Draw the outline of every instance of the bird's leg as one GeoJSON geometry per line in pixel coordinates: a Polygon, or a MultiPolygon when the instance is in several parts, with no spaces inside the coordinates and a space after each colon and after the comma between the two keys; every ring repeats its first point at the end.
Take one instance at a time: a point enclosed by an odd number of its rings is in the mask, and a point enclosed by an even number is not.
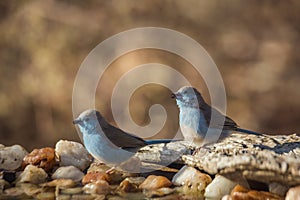
{"type": "Polygon", "coordinates": [[[193,156],[197,154],[199,155],[200,153],[204,155],[210,148],[208,146],[214,143],[206,143],[204,144],[203,144],[200,146],[196,148],[192,154],[193,156]]]}

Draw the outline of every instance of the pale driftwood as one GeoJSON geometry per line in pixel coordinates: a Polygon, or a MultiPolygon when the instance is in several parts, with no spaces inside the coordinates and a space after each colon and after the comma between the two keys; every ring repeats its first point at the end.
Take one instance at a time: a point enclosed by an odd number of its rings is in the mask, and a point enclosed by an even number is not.
{"type": "Polygon", "coordinates": [[[181,141],[178,141],[169,143],[165,144],[162,144],[150,145],[142,148],[137,154],[137,155],[141,160],[142,161],[146,162],[157,163],[163,165],[167,165],[173,163],[184,164],[183,160],[181,159],[183,154],[184,155],[191,155],[192,152],[195,148],[195,146],[191,145],[190,142],[181,141]]]}
{"type": "Polygon", "coordinates": [[[234,134],[230,137],[225,139],[223,142],[208,146],[204,149],[199,151],[193,156],[183,156],[183,160],[188,164],[199,168],[211,174],[220,174],[237,180],[242,178],[267,183],[277,182],[286,185],[295,185],[300,184],[300,139],[297,135],[283,136],[260,136],[240,134],[234,134]]]}
{"type": "Polygon", "coordinates": [[[202,147],[195,155],[191,155],[191,151],[196,147],[187,142],[177,142],[166,144],[154,145],[143,148],[138,154],[139,158],[144,161],[165,164],[173,162],[182,163],[196,167],[210,174],[220,174],[236,180],[243,179],[252,180],[267,183],[275,182],[290,186],[300,184],[300,137],[295,134],[287,136],[258,136],[235,133],[221,142],[202,147]]]}

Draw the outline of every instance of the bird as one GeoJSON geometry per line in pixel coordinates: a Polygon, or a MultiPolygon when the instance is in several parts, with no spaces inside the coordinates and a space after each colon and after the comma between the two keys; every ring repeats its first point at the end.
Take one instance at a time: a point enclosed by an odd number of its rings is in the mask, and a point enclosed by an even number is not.
{"type": "Polygon", "coordinates": [[[250,130],[244,129],[239,127],[236,122],[229,117],[223,114],[215,108],[206,103],[200,92],[195,88],[188,86],[184,86],[170,96],[175,99],[179,110],[179,123],[181,131],[185,140],[192,141],[196,144],[204,145],[219,141],[229,136],[233,132],[239,132],[247,134],[251,134],[259,136],[264,135],[250,130]],[[220,137],[213,138],[213,136],[205,137],[209,127],[213,131],[221,131],[221,135],[217,135],[220,137]],[[211,122],[211,116],[214,115],[215,120],[211,122]],[[217,123],[223,120],[224,120],[224,124],[217,123]]]}
{"type": "Polygon", "coordinates": [[[99,160],[112,167],[112,168],[106,172],[110,172],[118,166],[129,159],[134,156],[137,151],[141,148],[145,146],[153,144],[166,143],[173,141],[172,139],[145,140],[139,137],[132,134],[126,132],[108,123],[99,111],[93,109],[89,109],[82,112],[73,122],[74,125],[78,125],[80,130],[83,135],[83,141],[84,145],[87,150],[95,159],[99,160]]]}

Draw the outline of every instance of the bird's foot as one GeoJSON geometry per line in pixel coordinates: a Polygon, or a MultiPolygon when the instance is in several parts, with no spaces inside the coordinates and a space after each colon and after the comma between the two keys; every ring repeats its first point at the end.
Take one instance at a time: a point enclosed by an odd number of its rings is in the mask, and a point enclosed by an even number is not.
{"type": "Polygon", "coordinates": [[[197,156],[201,155],[199,156],[204,155],[205,155],[209,149],[207,146],[209,145],[207,144],[196,148],[192,154],[194,156],[195,155],[199,155],[197,156]]]}

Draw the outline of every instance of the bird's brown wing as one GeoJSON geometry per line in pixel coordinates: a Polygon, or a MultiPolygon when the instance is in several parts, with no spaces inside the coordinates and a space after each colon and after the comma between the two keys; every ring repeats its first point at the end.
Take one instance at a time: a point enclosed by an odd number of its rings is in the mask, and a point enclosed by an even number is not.
{"type": "Polygon", "coordinates": [[[146,146],[146,142],[141,138],[138,137],[127,133],[118,128],[115,127],[109,124],[106,125],[108,126],[102,127],[102,128],[105,134],[110,141],[118,147],[125,149],[127,149],[136,148],[134,149],[140,148],[144,146],[146,146]]]}
{"type": "Polygon", "coordinates": [[[199,108],[203,111],[205,119],[207,123],[208,126],[209,124],[212,128],[216,128],[228,130],[232,130],[236,128],[237,126],[237,124],[230,118],[228,116],[224,116],[221,112],[216,109],[211,107],[208,105],[204,106],[206,107],[199,108]],[[213,114],[216,120],[212,121],[211,122],[211,118],[212,114],[213,114]],[[224,119],[224,124],[221,124],[220,121],[221,123],[224,119]],[[225,119],[223,118],[225,117],[225,119]]]}

